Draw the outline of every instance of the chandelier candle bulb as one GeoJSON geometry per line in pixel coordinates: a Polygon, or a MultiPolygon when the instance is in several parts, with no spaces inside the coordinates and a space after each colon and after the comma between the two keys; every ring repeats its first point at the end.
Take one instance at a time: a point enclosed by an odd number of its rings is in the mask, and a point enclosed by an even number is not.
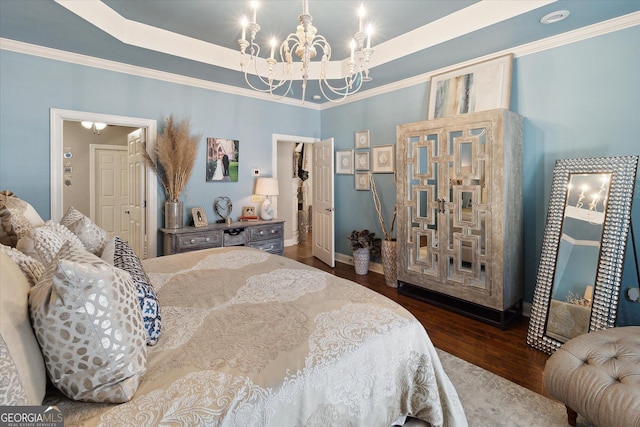
{"type": "Polygon", "coordinates": [[[242,29],[242,35],[241,39],[244,40],[246,40],[246,31],[247,21],[246,16],[243,16],[241,23],[242,29]]]}
{"type": "Polygon", "coordinates": [[[373,31],[373,29],[371,25],[369,25],[367,29],[367,41],[366,48],[369,49],[371,48],[371,38],[373,31]]]}
{"type": "Polygon", "coordinates": [[[304,15],[308,15],[309,13],[308,0],[303,0],[303,13],[304,15]]]}
{"type": "Polygon", "coordinates": [[[257,13],[258,3],[259,2],[256,1],[252,2],[253,14],[253,18],[252,22],[255,23],[257,23],[257,13]]]}
{"type": "Polygon", "coordinates": [[[363,4],[360,5],[359,14],[359,32],[362,32],[363,30],[363,19],[365,15],[365,11],[364,6],[363,4]]]}
{"type": "Polygon", "coordinates": [[[270,58],[273,59],[274,59],[275,47],[277,43],[275,38],[272,38],[271,43],[271,51],[270,58]]]}
{"type": "Polygon", "coordinates": [[[350,44],[351,52],[350,57],[350,61],[354,61],[355,44],[355,40],[352,39],[350,44]]]}

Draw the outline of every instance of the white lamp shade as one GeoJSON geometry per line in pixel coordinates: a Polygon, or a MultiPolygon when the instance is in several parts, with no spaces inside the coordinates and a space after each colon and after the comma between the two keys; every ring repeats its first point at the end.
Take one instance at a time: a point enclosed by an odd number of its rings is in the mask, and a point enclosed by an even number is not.
{"type": "Polygon", "coordinates": [[[278,180],[275,178],[257,178],[255,194],[259,195],[270,196],[279,195],[278,188],[278,180]]]}

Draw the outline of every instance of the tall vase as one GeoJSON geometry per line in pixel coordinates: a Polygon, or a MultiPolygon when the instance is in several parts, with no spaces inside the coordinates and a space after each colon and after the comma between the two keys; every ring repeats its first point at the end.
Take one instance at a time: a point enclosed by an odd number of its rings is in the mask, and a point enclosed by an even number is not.
{"type": "Polygon", "coordinates": [[[368,248],[361,248],[353,251],[353,258],[355,270],[356,274],[360,275],[364,275],[368,273],[369,268],[370,256],[370,252],[368,248]]]}
{"type": "Polygon", "coordinates": [[[183,203],[180,201],[166,201],[164,206],[165,228],[170,228],[174,229],[183,227],[183,203]]]}
{"type": "Polygon", "coordinates": [[[382,240],[381,249],[381,257],[385,281],[388,286],[395,288],[398,286],[397,281],[397,242],[394,240],[382,240]]]}

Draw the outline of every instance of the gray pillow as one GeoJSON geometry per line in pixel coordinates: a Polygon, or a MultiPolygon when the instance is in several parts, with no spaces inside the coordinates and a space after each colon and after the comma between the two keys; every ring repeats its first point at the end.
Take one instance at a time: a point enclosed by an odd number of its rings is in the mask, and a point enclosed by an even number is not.
{"type": "Polygon", "coordinates": [[[29,300],[32,323],[43,354],[49,377],[53,384],[71,399],[95,402],[122,403],[132,398],[146,369],[145,331],[136,293],[136,288],[129,274],[109,264],[85,250],[66,242],[49,265],[40,281],[30,292],[29,300]]]}

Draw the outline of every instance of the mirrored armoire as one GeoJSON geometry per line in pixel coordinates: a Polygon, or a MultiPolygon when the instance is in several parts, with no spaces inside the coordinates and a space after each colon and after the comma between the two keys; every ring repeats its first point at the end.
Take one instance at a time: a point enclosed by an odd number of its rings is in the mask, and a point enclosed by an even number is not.
{"type": "Polygon", "coordinates": [[[505,109],[492,110],[401,125],[397,126],[398,293],[420,299],[450,309],[504,328],[508,322],[522,313],[522,236],[523,232],[522,191],[522,117],[505,109]]]}

